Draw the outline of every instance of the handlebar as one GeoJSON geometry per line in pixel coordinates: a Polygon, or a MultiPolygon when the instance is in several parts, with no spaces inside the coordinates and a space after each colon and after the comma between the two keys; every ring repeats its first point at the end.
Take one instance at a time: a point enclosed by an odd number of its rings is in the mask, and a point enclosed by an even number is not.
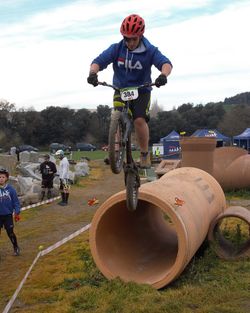
{"type": "MultiPolygon", "coordinates": [[[[118,87],[111,84],[109,84],[105,82],[98,82],[98,85],[100,85],[112,88],[117,91],[119,92],[121,89],[125,89],[123,88],[118,88],[118,87]]],[[[155,85],[155,83],[147,83],[134,87],[139,89],[141,88],[148,87],[156,86],[155,85]]]]}

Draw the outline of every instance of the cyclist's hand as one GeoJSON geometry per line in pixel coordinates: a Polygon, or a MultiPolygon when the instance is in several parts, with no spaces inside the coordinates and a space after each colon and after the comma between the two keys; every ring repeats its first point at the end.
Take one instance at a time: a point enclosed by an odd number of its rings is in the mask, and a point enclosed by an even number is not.
{"type": "Polygon", "coordinates": [[[15,214],[14,216],[15,222],[21,221],[19,220],[21,219],[19,214],[15,214]]]}
{"type": "Polygon", "coordinates": [[[93,73],[90,73],[87,79],[87,81],[88,83],[93,85],[95,88],[98,84],[98,78],[97,74],[92,72],[93,73]]]}
{"type": "Polygon", "coordinates": [[[159,87],[164,85],[167,84],[167,79],[166,75],[162,74],[161,73],[155,81],[155,83],[156,87],[160,88],[159,87]]]}

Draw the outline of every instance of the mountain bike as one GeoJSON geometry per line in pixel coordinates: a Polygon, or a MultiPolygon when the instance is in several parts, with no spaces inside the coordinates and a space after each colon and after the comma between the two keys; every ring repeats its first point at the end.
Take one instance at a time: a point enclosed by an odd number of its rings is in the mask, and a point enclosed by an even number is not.
{"type": "Polygon", "coordinates": [[[138,167],[133,159],[131,145],[131,134],[133,126],[133,121],[132,116],[130,113],[130,106],[132,101],[138,98],[138,89],[156,85],[153,83],[147,83],[136,87],[120,88],[105,82],[98,82],[99,85],[109,87],[120,93],[121,98],[124,102],[124,105],[121,111],[115,109],[112,113],[109,131],[109,160],[112,173],[119,174],[123,168],[124,174],[126,190],[126,202],[128,210],[132,211],[136,210],[138,199],[138,190],[140,186],[140,177],[138,167]]]}

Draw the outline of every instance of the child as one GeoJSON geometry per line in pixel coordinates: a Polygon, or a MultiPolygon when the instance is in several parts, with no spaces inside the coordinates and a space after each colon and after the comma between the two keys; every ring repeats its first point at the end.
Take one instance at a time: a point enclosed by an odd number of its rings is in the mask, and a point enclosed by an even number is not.
{"type": "Polygon", "coordinates": [[[17,223],[20,219],[20,204],[17,195],[16,190],[12,186],[7,183],[9,177],[9,173],[5,168],[0,168],[0,232],[1,234],[1,229],[4,225],[5,230],[13,245],[14,251],[14,255],[18,256],[20,253],[20,249],[18,245],[16,236],[14,232],[13,214],[14,212],[14,218],[17,223]]]}

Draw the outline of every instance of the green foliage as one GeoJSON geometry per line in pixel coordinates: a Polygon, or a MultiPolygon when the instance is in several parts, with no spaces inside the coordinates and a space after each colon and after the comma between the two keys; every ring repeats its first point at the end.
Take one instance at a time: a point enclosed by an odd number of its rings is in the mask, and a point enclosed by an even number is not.
{"type": "Polygon", "coordinates": [[[249,105],[245,105],[239,104],[241,105],[236,105],[232,106],[230,110],[228,110],[224,116],[224,118],[219,122],[218,127],[224,133],[229,136],[233,136],[237,135],[241,133],[248,127],[249,127],[250,121],[250,107],[249,105]]]}
{"type": "Polygon", "coordinates": [[[235,96],[227,98],[225,98],[224,103],[227,105],[238,104],[249,105],[250,103],[250,92],[244,92],[246,93],[242,93],[238,94],[235,96]]]}
{"type": "Polygon", "coordinates": [[[64,283],[61,287],[66,289],[71,294],[70,299],[71,299],[69,312],[93,312],[100,313],[104,312],[111,313],[128,313],[132,312],[139,313],[151,313],[194,312],[204,313],[217,312],[246,313],[245,304],[248,298],[247,277],[243,275],[249,270],[250,263],[246,260],[236,262],[232,263],[219,260],[212,250],[205,244],[196,254],[180,277],[169,286],[158,291],[147,285],[142,285],[131,282],[126,283],[117,278],[110,281],[103,277],[98,271],[91,256],[88,248],[78,249],[77,254],[82,261],[81,272],[82,270],[81,279],[64,281],[64,283]],[[75,289],[80,291],[77,294],[73,293],[75,289]]]}
{"type": "MultiPolygon", "coordinates": [[[[96,112],[91,112],[86,109],[74,110],[67,107],[60,107],[50,106],[40,112],[36,112],[33,108],[16,110],[15,105],[5,101],[0,101],[0,146],[3,146],[7,151],[12,145],[23,144],[31,144],[38,147],[48,147],[51,142],[58,142],[73,145],[77,142],[90,142],[96,145],[108,144],[108,132],[110,120],[111,108],[106,105],[98,105],[96,112]]],[[[191,135],[197,129],[202,128],[217,129],[228,136],[232,136],[237,135],[250,125],[250,103],[249,96],[250,92],[246,92],[217,103],[198,104],[186,103],[170,111],[164,111],[156,104],[153,105],[152,117],[149,123],[150,131],[150,144],[157,142],[162,137],[174,130],[178,132],[185,131],[187,135],[191,135]]]]}
{"type": "MultiPolygon", "coordinates": [[[[227,223],[224,227],[221,233],[225,239],[231,242],[231,243],[234,247],[236,251],[239,249],[242,244],[246,242],[249,236],[250,235],[243,230],[243,225],[240,223],[236,223],[233,230],[227,223]]],[[[248,225],[246,225],[248,231],[248,225]]]]}
{"type": "Polygon", "coordinates": [[[60,284],[60,288],[62,288],[68,291],[77,289],[83,286],[92,286],[97,287],[101,285],[101,284],[107,280],[104,277],[96,267],[90,252],[89,246],[85,246],[81,249],[77,249],[77,254],[78,258],[82,261],[81,276],[76,278],[65,278],[62,284],[60,284]]]}
{"type": "Polygon", "coordinates": [[[225,195],[228,200],[237,198],[240,199],[238,198],[245,199],[250,199],[250,189],[240,189],[238,190],[234,190],[225,192],[225,195]]]}

